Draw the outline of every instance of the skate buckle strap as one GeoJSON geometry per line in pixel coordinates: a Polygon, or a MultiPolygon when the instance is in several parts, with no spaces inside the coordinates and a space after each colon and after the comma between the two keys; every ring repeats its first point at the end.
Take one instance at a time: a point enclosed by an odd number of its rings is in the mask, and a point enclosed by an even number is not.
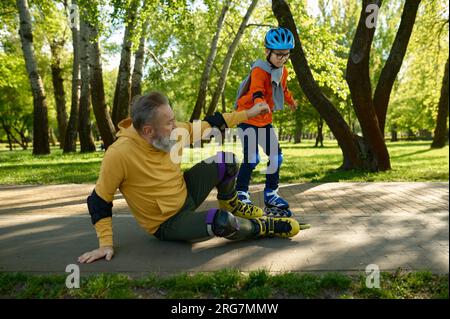
{"type": "Polygon", "coordinates": [[[212,236],[216,236],[215,235],[213,231],[212,226],[214,222],[214,218],[218,209],[214,208],[213,209],[209,209],[206,216],[206,220],[205,221],[207,225],[207,229],[208,235],[212,236]]]}

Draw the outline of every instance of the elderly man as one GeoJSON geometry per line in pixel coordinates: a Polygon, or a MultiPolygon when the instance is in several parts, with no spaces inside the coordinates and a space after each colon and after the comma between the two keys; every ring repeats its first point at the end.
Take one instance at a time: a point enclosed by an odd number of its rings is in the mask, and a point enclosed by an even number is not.
{"type": "MultiPolygon", "coordinates": [[[[115,192],[119,188],[138,223],[149,233],[161,240],[176,240],[193,241],[215,236],[236,240],[265,237],[293,237],[301,230],[298,222],[293,218],[271,217],[263,216],[263,210],[253,205],[247,205],[238,200],[235,188],[235,181],[238,170],[238,165],[232,153],[219,152],[214,161],[206,160],[197,164],[183,174],[179,163],[175,163],[170,156],[171,147],[178,142],[170,139],[171,133],[175,128],[185,129],[190,138],[186,143],[193,143],[193,124],[188,122],[176,122],[173,112],[165,95],[159,92],[152,92],[137,99],[131,108],[131,118],[123,120],[119,125],[118,139],[109,147],[104,156],[98,180],[92,193],[87,199],[88,209],[99,240],[99,248],[84,254],[77,259],[81,263],[89,263],[101,258],[111,259],[114,253],[112,227],[112,203],[115,192]],[[214,187],[217,187],[219,208],[195,212],[214,187]],[[231,155],[232,160],[224,160],[231,155]]],[[[201,123],[201,132],[214,127],[221,129],[234,126],[255,116],[269,112],[268,104],[258,104],[245,111],[221,114],[217,112],[212,116],[208,116],[201,123]]]]}

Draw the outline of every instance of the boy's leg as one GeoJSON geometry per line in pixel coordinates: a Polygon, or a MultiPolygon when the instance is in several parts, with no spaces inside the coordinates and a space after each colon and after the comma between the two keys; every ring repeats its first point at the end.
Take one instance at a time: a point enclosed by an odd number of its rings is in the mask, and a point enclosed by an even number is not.
{"type": "Polygon", "coordinates": [[[258,145],[257,147],[258,135],[258,128],[254,126],[248,124],[242,123],[237,126],[241,129],[239,132],[239,138],[241,142],[243,149],[243,162],[241,163],[236,183],[236,190],[239,191],[248,192],[249,185],[251,178],[252,173],[255,168],[259,162],[258,145]]]}
{"type": "Polygon", "coordinates": [[[281,148],[280,149],[278,138],[275,133],[273,126],[270,123],[268,126],[264,127],[265,131],[265,141],[258,140],[263,149],[264,153],[268,156],[269,160],[268,165],[268,171],[266,175],[266,179],[265,186],[266,189],[275,190],[279,187],[279,174],[281,165],[283,160],[283,156],[281,148]]]}

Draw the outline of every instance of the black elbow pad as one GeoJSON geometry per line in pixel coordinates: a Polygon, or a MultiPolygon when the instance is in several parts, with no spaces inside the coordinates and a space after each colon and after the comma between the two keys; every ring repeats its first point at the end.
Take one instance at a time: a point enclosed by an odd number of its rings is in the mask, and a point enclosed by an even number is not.
{"type": "Polygon", "coordinates": [[[221,113],[217,112],[215,112],[214,115],[206,116],[204,120],[204,121],[208,122],[211,127],[215,127],[222,131],[222,132],[228,127],[226,122],[221,113]]]}
{"type": "Polygon", "coordinates": [[[112,202],[109,203],[105,201],[93,190],[92,194],[87,198],[87,203],[89,212],[91,216],[91,220],[94,225],[100,220],[104,218],[111,217],[112,215],[112,209],[113,205],[112,202]]]}

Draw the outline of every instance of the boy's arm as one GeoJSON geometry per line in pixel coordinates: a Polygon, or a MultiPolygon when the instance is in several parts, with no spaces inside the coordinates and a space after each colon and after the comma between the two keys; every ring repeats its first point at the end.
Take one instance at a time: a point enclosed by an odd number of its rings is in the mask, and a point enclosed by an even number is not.
{"type": "Polygon", "coordinates": [[[114,148],[110,148],[105,154],[101,167],[100,174],[95,187],[91,195],[87,199],[88,210],[91,216],[91,220],[95,228],[99,242],[99,248],[86,253],[79,257],[79,262],[84,263],[88,263],[104,257],[109,261],[114,253],[113,248],[112,217],[112,211],[114,194],[124,179],[125,173],[124,166],[119,153],[114,148]]]}

